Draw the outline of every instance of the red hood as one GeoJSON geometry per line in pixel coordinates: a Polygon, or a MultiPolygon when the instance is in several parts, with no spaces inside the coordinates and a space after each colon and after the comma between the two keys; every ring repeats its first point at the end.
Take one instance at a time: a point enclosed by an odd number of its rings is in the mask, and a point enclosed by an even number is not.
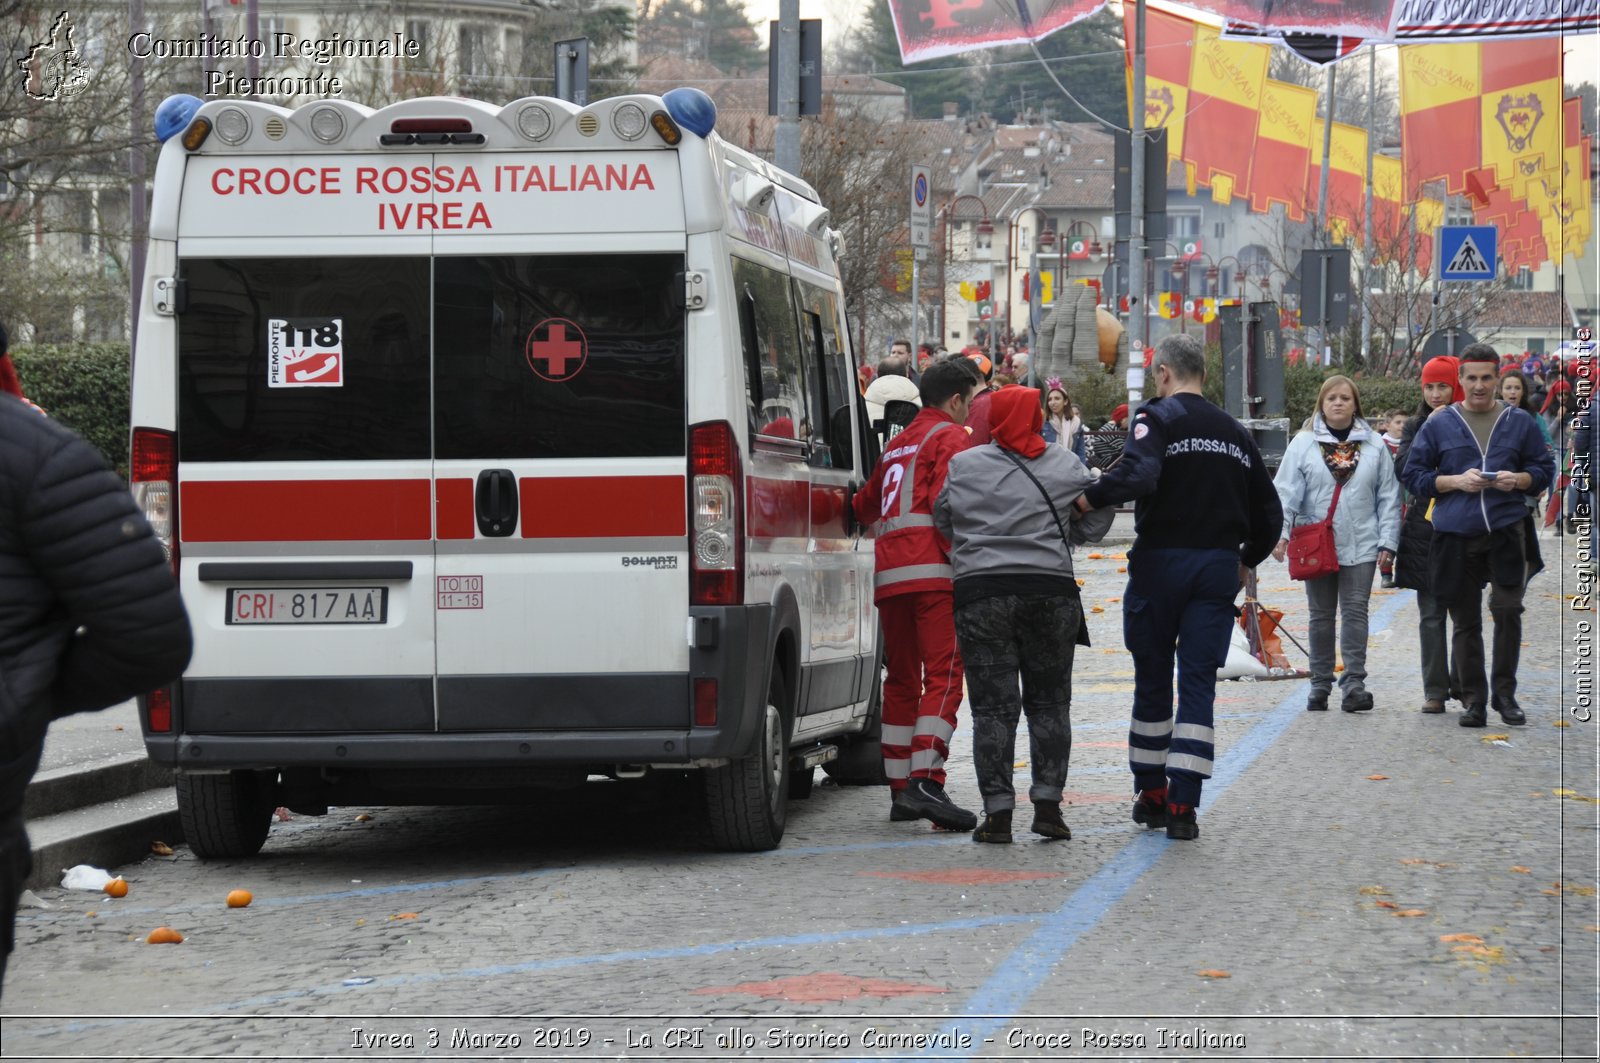
{"type": "Polygon", "coordinates": [[[1039,389],[1016,386],[1009,386],[992,393],[990,401],[991,437],[1003,448],[1030,458],[1036,457],[1047,448],[1040,432],[1044,420],[1039,389]]]}

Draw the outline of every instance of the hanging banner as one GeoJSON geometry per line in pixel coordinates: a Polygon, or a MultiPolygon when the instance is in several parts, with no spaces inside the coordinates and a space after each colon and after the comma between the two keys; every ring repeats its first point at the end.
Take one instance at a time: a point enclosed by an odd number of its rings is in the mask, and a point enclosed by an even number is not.
{"type": "Polygon", "coordinates": [[[1526,36],[1563,36],[1600,30],[1600,8],[1591,0],[1519,0],[1515,4],[1500,0],[1399,0],[1394,4],[1395,16],[1393,40],[1404,43],[1472,38],[1500,38],[1526,36]]]}
{"type": "Polygon", "coordinates": [[[1268,79],[1264,84],[1254,167],[1250,191],[1250,206],[1253,211],[1266,213],[1274,203],[1282,204],[1288,219],[1296,222],[1305,221],[1309,201],[1314,203],[1315,183],[1308,180],[1318,95],[1314,89],[1268,79]]]}
{"type": "Polygon", "coordinates": [[[887,0],[896,30],[902,62],[911,63],[975,50],[1036,42],[1103,9],[1106,0],[1031,0],[1023,5],[1014,0],[887,0]]]}

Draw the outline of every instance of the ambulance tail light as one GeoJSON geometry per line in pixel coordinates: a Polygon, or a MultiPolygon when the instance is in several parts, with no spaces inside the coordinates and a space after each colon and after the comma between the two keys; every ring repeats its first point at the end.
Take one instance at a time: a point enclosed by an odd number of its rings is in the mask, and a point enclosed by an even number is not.
{"type": "Polygon", "coordinates": [[[743,601],[742,481],[736,440],[730,423],[712,422],[692,427],[690,435],[690,505],[692,516],[690,552],[691,605],[738,605],[743,601]]]}
{"type": "Polygon", "coordinates": [[[172,729],[172,691],[170,687],[163,687],[149,693],[145,698],[146,715],[149,731],[153,733],[170,733],[172,729]]]}
{"type": "Polygon", "coordinates": [[[179,561],[178,553],[176,488],[177,478],[175,441],[172,432],[146,428],[135,428],[132,435],[131,464],[131,486],[134,499],[162,545],[176,575],[179,561]]]}

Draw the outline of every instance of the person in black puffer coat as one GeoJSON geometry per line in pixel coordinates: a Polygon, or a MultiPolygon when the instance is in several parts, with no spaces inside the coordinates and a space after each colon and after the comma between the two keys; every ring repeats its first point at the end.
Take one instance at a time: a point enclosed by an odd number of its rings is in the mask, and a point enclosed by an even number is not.
{"type": "MultiPolygon", "coordinates": [[[[1445,627],[1447,608],[1429,592],[1429,554],[1434,530],[1427,516],[1428,502],[1407,496],[1393,576],[1396,586],[1416,591],[1419,615],[1419,632],[1424,693],[1423,714],[1443,714],[1447,697],[1458,697],[1459,686],[1451,669],[1445,627]]],[[[1458,379],[1458,360],[1450,356],[1432,358],[1422,369],[1423,400],[1415,414],[1406,423],[1394,458],[1397,475],[1403,470],[1417,432],[1432,413],[1464,398],[1458,379]]]]}
{"type": "Polygon", "coordinates": [[[171,682],[187,667],[192,647],[191,629],[166,555],[123,482],[89,443],[10,394],[0,394],[0,980],[12,947],[16,906],[32,863],[23,814],[24,794],[41,758],[47,726],[53,718],[108,707],[171,682]]]}

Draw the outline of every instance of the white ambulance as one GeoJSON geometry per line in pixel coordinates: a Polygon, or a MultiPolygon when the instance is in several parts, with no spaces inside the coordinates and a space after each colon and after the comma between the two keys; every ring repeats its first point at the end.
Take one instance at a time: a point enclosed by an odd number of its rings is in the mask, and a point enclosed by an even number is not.
{"type": "Polygon", "coordinates": [[[196,651],[186,676],[141,704],[149,755],[174,769],[187,839],[201,856],[250,856],[263,845],[274,806],[317,814],[331,805],[488,802],[590,779],[694,768],[703,776],[711,839],[722,848],[760,851],[780,844],[789,796],[805,796],[817,764],[850,782],[878,780],[877,670],[871,542],[856,539],[847,499],[875,458],[856,386],[828,212],[807,184],[718,138],[710,98],[685,89],[579,105],[538,97],[499,106],[460,98],[413,99],[377,110],[329,99],[291,110],[244,100],[169,99],[158,113],[159,155],[133,377],[132,488],[169,548],[195,628],[196,651]]]}

